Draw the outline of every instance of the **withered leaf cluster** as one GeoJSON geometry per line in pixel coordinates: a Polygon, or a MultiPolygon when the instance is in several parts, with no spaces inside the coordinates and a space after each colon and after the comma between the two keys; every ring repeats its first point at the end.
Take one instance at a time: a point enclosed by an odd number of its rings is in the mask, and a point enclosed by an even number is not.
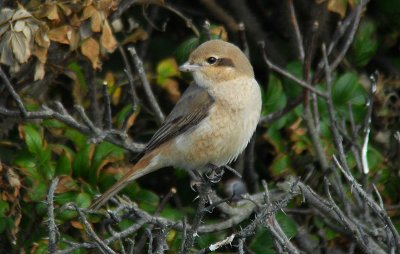
{"type": "Polygon", "coordinates": [[[15,74],[19,72],[22,64],[35,64],[34,80],[38,80],[43,78],[45,74],[45,68],[49,52],[50,44],[55,43],[69,45],[69,51],[76,51],[84,55],[91,63],[93,68],[97,69],[101,68],[101,56],[107,53],[113,52],[117,46],[117,42],[107,18],[111,13],[118,6],[119,0],[100,0],[96,1],[88,0],[77,0],[73,1],[47,1],[43,4],[37,3],[32,3],[27,6],[18,5],[18,9],[5,8],[0,11],[0,63],[5,65],[10,66],[10,73],[15,74]]]}

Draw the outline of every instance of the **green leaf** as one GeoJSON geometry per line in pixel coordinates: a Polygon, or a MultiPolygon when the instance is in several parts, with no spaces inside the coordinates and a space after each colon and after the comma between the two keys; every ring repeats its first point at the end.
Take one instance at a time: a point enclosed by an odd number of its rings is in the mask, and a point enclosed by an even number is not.
{"type": "Polygon", "coordinates": [[[375,55],[378,47],[378,43],[376,37],[376,28],[375,24],[371,21],[363,21],[360,25],[356,34],[354,41],[352,45],[352,52],[350,59],[355,65],[360,67],[364,66],[369,63],[370,59],[375,55]]]}
{"type": "Polygon", "coordinates": [[[24,136],[25,142],[30,152],[35,155],[41,154],[43,145],[42,136],[40,132],[32,125],[25,125],[24,127],[23,125],[24,136]]]}
{"type": "Polygon", "coordinates": [[[3,233],[8,227],[9,222],[7,221],[11,220],[10,218],[2,217],[0,217],[0,233],[3,233]]]}
{"type": "Polygon", "coordinates": [[[163,211],[161,212],[161,216],[165,218],[177,221],[181,220],[184,216],[184,215],[181,210],[180,212],[178,209],[174,209],[170,207],[165,207],[163,211]]]}
{"type": "Polygon", "coordinates": [[[53,179],[55,172],[54,162],[50,160],[52,155],[51,151],[47,146],[47,148],[43,150],[40,154],[38,158],[38,162],[37,166],[40,171],[41,175],[45,177],[48,181],[49,180],[53,179]]]}
{"type": "Polygon", "coordinates": [[[47,203],[45,202],[38,202],[36,203],[35,204],[35,210],[38,216],[43,216],[43,217],[47,216],[47,203]]]}
{"type": "Polygon", "coordinates": [[[199,249],[205,248],[216,242],[223,240],[226,236],[225,233],[221,232],[219,232],[214,233],[202,234],[195,240],[197,240],[196,245],[199,249]]]}
{"type": "Polygon", "coordinates": [[[281,80],[276,77],[277,76],[271,74],[269,77],[268,87],[266,92],[262,91],[262,98],[263,104],[262,115],[266,115],[270,113],[274,112],[285,107],[287,100],[286,96],[283,91],[283,88],[281,80]]]}
{"type": "Polygon", "coordinates": [[[29,198],[33,201],[43,201],[45,198],[47,194],[47,184],[43,182],[39,182],[36,184],[31,188],[30,189],[28,193],[29,198]]]}
{"type": "MultiPolygon", "coordinates": [[[[273,240],[270,233],[265,228],[261,228],[258,232],[253,240],[250,245],[251,250],[252,250],[256,253],[262,253],[269,254],[276,253],[273,240]]],[[[290,239],[294,237],[297,233],[297,226],[294,220],[290,217],[286,215],[282,212],[280,212],[275,215],[278,222],[286,236],[290,239]]]]}
{"type": "Polygon", "coordinates": [[[286,236],[290,239],[294,237],[297,233],[298,232],[296,223],[293,219],[282,212],[279,212],[276,214],[276,218],[278,222],[286,236]]]}
{"type": "Polygon", "coordinates": [[[91,202],[91,196],[88,194],[83,192],[79,194],[78,195],[76,199],[76,204],[80,207],[82,208],[86,208],[90,206],[91,202]]]}
{"type": "Polygon", "coordinates": [[[376,149],[371,145],[369,145],[367,151],[367,159],[369,168],[372,169],[377,168],[379,171],[381,168],[381,164],[384,163],[385,159],[385,157],[380,153],[378,149],[376,149]]]}
{"type": "Polygon", "coordinates": [[[273,145],[275,152],[278,154],[284,151],[285,150],[284,141],[283,143],[281,132],[279,131],[280,127],[274,124],[268,128],[265,136],[270,144],[273,145]]]}
{"type": "Polygon", "coordinates": [[[36,181],[40,181],[42,178],[37,169],[36,159],[30,154],[24,153],[20,153],[22,154],[19,154],[14,163],[19,167],[24,174],[25,175],[29,177],[27,177],[28,179],[26,180],[36,181]]]}
{"type": "Polygon", "coordinates": [[[141,208],[149,212],[154,212],[159,203],[159,196],[153,192],[147,190],[141,189],[137,194],[137,196],[135,196],[135,200],[139,203],[141,208]]]}
{"type": "Polygon", "coordinates": [[[57,204],[62,205],[63,205],[69,202],[74,202],[76,198],[77,194],[76,192],[63,192],[65,193],[60,193],[56,195],[55,194],[54,200],[57,204]]]}
{"type": "Polygon", "coordinates": [[[43,123],[43,126],[50,128],[61,128],[61,129],[66,127],[67,126],[63,123],[57,120],[51,119],[46,119],[48,120],[43,120],[42,125],[43,123]]]}
{"type": "Polygon", "coordinates": [[[258,231],[250,245],[250,249],[255,253],[271,254],[275,254],[276,252],[274,249],[274,243],[272,238],[269,232],[264,228],[259,230],[258,231]]]}
{"type": "Polygon", "coordinates": [[[69,63],[68,68],[73,72],[75,83],[74,82],[73,92],[74,98],[78,104],[81,104],[83,98],[87,93],[87,85],[86,81],[85,76],[81,67],[78,63],[74,62],[70,64],[69,63]]]}
{"type": "Polygon", "coordinates": [[[94,144],[87,144],[77,153],[76,154],[72,164],[73,172],[73,176],[80,177],[81,177],[87,180],[89,177],[90,172],[91,168],[90,166],[91,164],[91,155],[94,148],[94,144]]]}
{"type": "Polygon", "coordinates": [[[270,168],[271,174],[273,174],[276,178],[276,176],[280,176],[287,173],[291,170],[291,164],[290,157],[286,154],[279,154],[274,160],[271,165],[270,168]]]}
{"type": "Polygon", "coordinates": [[[180,72],[179,71],[178,66],[174,58],[167,58],[158,63],[156,70],[157,70],[157,84],[160,85],[164,85],[167,79],[173,77],[178,76],[180,72]]]}
{"type": "Polygon", "coordinates": [[[65,133],[65,137],[72,141],[77,148],[80,149],[81,149],[87,145],[87,137],[76,130],[72,129],[67,129],[65,133]]]}
{"type": "Polygon", "coordinates": [[[181,44],[180,44],[176,50],[176,53],[175,53],[178,64],[183,64],[188,58],[191,52],[200,45],[199,38],[195,37],[194,37],[185,41],[181,44]]]}
{"type": "Polygon", "coordinates": [[[5,215],[9,210],[9,205],[6,201],[0,200],[0,217],[6,216],[5,215]]]}
{"type": "Polygon", "coordinates": [[[65,155],[61,155],[58,159],[58,160],[56,168],[56,174],[59,175],[71,175],[72,171],[72,164],[69,158],[65,155]]]}
{"type": "Polygon", "coordinates": [[[358,77],[352,73],[345,73],[337,79],[332,88],[332,98],[335,106],[342,106],[345,111],[348,111],[348,104],[351,103],[357,105],[365,103],[365,96],[366,92],[365,90],[358,81],[358,77]]]}
{"type": "Polygon", "coordinates": [[[38,244],[37,248],[35,250],[34,254],[47,254],[48,252],[48,244],[46,242],[42,241],[41,240],[38,244]]]}
{"type": "MultiPolygon", "coordinates": [[[[287,78],[283,78],[283,85],[285,92],[285,93],[289,98],[293,99],[297,97],[301,94],[303,89],[300,85],[293,81],[287,78]]],[[[298,61],[294,61],[294,62],[289,63],[286,68],[287,71],[292,74],[298,78],[302,79],[303,75],[303,67],[302,63],[298,61]]]]}
{"type": "Polygon", "coordinates": [[[95,184],[97,181],[97,173],[99,169],[102,165],[103,164],[107,162],[107,160],[111,162],[112,161],[118,159],[122,159],[123,157],[124,151],[119,147],[115,145],[108,142],[104,142],[96,146],[94,154],[92,160],[92,165],[90,173],[90,180],[89,178],[90,183],[95,184]]]}

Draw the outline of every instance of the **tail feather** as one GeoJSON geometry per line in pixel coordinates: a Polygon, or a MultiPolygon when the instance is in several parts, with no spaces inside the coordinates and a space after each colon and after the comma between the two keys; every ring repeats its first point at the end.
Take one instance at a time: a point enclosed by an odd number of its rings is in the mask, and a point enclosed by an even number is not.
{"type": "Polygon", "coordinates": [[[122,178],[109,189],[104,193],[97,199],[95,201],[89,208],[91,210],[97,210],[107,202],[111,198],[115,195],[130,183],[135,180],[160,168],[155,165],[151,165],[149,158],[144,157],[136,163],[122,178]]]}

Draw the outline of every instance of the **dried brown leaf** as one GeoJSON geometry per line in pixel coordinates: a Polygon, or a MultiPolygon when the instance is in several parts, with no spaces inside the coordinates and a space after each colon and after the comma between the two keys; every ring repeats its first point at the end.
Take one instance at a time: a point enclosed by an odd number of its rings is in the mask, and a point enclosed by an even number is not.
{"type": "Polygon", "coordinates": [[[36,44],[37,44],[42,47],[48,48],[50,45],[50,40],[48,36],[48,33],[49,29],[47,25],[42,25],[35,34],[35,40],[36,44]]]}
{"type": "Polygon", "coordinates": [[[32,17],[32,15],[26,10],[22,8],[21,8],[17,10],[14,14],[12,18],[12,21],[15,21],[28,18],[32,17]]]}
{"type": "Polygon", "coordinates": [[[34,78],[34,82],[35,81],[43,79],[45,74],[45,65],[39,61],[38,60],[35,66],[34,78]]]}
{"type": "Polygon", "coordinates": [[[32,54],[36,56],[38,58],[39,62],[45,64],[47,60],[47,56],[48,48],[46,47],[42,47],[38,45],[35,45],[32,54]]]}
{"type": "MultiPolygon", "coordinates": [[[[0,43],[0,62],[6,65],[11,66],[13,63],[14,65],[15,60],[13,55],[11,46],[9,44],[9,40],[8,40],[4,38],[3,39],[0,43]]],[[[5,34],[11,33],[11,31],[10,31],[5,34]]],[[[4,37],[6,37],[5,35],[4,37]]]]}
{"type": "Polygon", "coordinates": [[[95,7],[92,5],[88,5],[90,6],[86,6],[83,10],[82,15],[80,19],[81,21],[91,18],[92,14],[97,11],[95,7]]]}
{"type": "Polygon", "coordinates": [[[73,31],[69,34],[70,36],[69,35],[70,45],[70,51],[73,51],[77,49],[79,45],[80,39],[80,37],[79,32],[75,31],[73,31]]]}
{"type": "Polygon", "coordinates": [[[64,44],[70,44],[70,40],[71,34],[73,30],[71,26],[67,25],[62,25],[64,26],[57,27],[49,31],[48,36],[50,40],[64,44]]]}
{"type": "Polygon", "coordinates": [[[226,41],[228,40],[228,34],[224,26],[216,26],[210,29],[210,33],[213,35],[220,36],[220,39],[226,41]]]}
{"type": "Polygon", "coordinates": [[[0,24],[7,24],[7,20],[8,22],[12,17],[15,11],[16,10],[13,10],[9,8],[3,8],[0,12],[0,24]]]}
{"type": "Polygon", "coordinates": [[[82,223],[78,221],[73,220],[72,222],[71,220],[71,224],[74,228],[82,230],[84,229],[84,227],[82,223]]]}
{"type": "Polygon", "coordinates": [[[327,7],[329,11],[334,12],[340,15],[342,19],[345,16],[347,7],[347,0],[329,0],[328,5],[327,7]]]}
{"type": "Polygon", "coordinates": [[[62,10],[64,15],[68,16],[72,14],[72,12],[71,8],[66,5],[67,4],[58,3],[58,7],[62,10]]]}
{"type": "Polygon", "coordinates": [[[83,42],[81,46],[81,50],[82,54],[88,58],[91,62],[94,69],[98,69],[101,68],[100,53],[100,48],[98,43],[95,39],[91,38],[88,38],[83,42]]]}
{"type": "Polygon", "coordinates": [[[53,21],[58,22],[60,21],[60,17],[58,9],[56,3],[46,3],[48,4],[44,4],[40,11],[38,15],[38,17],[42,18],[46,18],[53,21]]]}
{"type": "Polygon", "coordinates": [[[166,90],[169,96],[170,100],[174,102],[174,103],[177,102],[181,95],[181,93],[179,89],[179,85],[177,81],[173,79],[167,78],[169,79],[166,79],[162,87],[166,90]]]}
{"type": "Polygon", "coordinates": [[[10,28],[9,24],[6,23],[5,25],[1,26],[0,27],[0,37],[2,37],[2,36],[6,31],[10,30],[10,28]]]}
{"type": "Polygon", "coordinates": [[[60,177],[59,183],[56,188],[55,193],[58,194],[64,193],[70,191],[75,191],[79,189],[79,188],[74,179],[70,176],[65,175],[60,177]]]}
{"type": "Polygon", "coordinates": [[[16,22],[15,23],[13,28],[15,32],[22,32],[23,30],[26,26],[26,22],[23,20],[19,20],[16,22]]]}
{"type": "Polygon", "coordinates": [[[91,17],[91,28],[93,32],[100,32],[101,30],[102,16],[100,12],[96,10],[91,17]]]}
{"type": "Polygon", "coordinates": [[[112,10],[116,6],[114,1],[112,0],[99,0],[96,2],[96,6],[98,10],[100,10],[106,14],[107,17],[108,15],[110,10],[112,10]]]}
{"type": "Polygon", "coordinates": [[[128,43],[135,43],[139,41],[142,41],[148,39],[148,33],[144,30],[141,28],[137,28],[133,33],[126,37],[122,43],[122,45],[124,45],[128,43]]]}
{"type": "Polygon", "coordinates": [[[15,57],[18,61],[20,63],[26,63],[31,54],[30,45],[28,38],[26,38],[24,34],[20,32],[16,32],[10,31],[10,41],[13,52],[15,57]]]}
{"type": "Polygon", "coordinates": [[[71,25],[76,27],[80,27],[81,23],[82,23],[77,14],[75,12],[71,17],[69,21],[71,25]]]}
{"type": "Polygon", "coordinates": [[[140,110],[136,110],[132,115],[130,115],[128,119],[126,124],[126,128],[129,129],[134,125],[139,114],[140,110]]]}
{"type": "Polygon", "coordinates": [[[100,40],[101,46],[106,49],[109,53],[113,52],[117,46],[117,42],[113,34],[109,24],[107,20],[105,20],[100,40]]]}

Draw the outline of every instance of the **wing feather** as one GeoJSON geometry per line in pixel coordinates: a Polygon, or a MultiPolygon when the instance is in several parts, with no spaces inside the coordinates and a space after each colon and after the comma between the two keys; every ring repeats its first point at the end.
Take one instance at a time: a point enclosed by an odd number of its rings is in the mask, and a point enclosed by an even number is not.
{"type": "Polygon", "coordinates": [[[214,102],[214,100],[205,89],[200,87],[195,84],[191,84],[186,90],[179,100],[158,131],[153,136],[142,153],[146,153],[154,149],[163,143],[187,131],[196,125],[208,116],[210,108],[214,102]]]}

